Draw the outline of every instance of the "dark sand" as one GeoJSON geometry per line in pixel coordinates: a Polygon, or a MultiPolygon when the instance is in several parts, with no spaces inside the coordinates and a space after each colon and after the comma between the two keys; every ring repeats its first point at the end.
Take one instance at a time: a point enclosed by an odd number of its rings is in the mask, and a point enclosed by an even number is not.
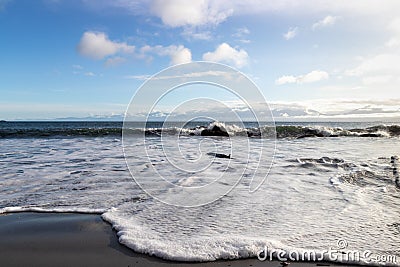
{"type": "MultiPolygon", "coordinates": [[[[123,245],[119,244],[116,233],[109,224],[103,221],[99,215],[68,213],[16,213],[0,215],[0,266],[101,266],[177,266],[181,267],[192,266],[230,266],[234,267],[257,266],[277,267],[281,266],[279,262],[262,262],[255,259],[250,259],[230,261],[220,261],[208,263],[184,263],[167,261],[134,252],[123,245]]],[[[296,263],[290,263],[290,267],[311,266],[344,266],[325,263],[296,263]]]]}

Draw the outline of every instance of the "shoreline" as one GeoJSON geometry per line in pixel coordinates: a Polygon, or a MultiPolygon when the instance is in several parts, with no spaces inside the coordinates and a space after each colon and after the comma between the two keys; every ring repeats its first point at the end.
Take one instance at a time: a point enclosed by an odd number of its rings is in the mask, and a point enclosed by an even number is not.
{"type": "MultiPolygon", "coordinates": [[[[220,260],[212,262],[183,262],[169,261],[145,254],[138,253],[119,243],[117,233],[108,222],[104,221],[99,214],[91,214],[68,212],[59,213],[49,212],[18,212],[0,214],[0,266],[115,266],[178,266],[182,267],[191,266],[229,266],[233,267],[246,266],[259,266],[276,267],[281,266],[280,261],[260,261],[256,258],[233,260],[220,260]]],[[[291,262],[289,266],[298,267],[325,266],[348,266],[350,265],[325,262],[291,262]]]]}

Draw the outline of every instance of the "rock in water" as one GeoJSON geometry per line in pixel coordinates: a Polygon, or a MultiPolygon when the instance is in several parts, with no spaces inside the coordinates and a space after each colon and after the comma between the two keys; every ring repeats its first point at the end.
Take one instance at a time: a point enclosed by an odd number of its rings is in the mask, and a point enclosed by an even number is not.
{"type": "Polygon", "coordinates": [[[201,132],[201,136],[222,136],[229,137],[229,135],[225,129],[220,129],[222,128],[216,125],[213,125],[212,128],[208,129],[205,129],[201,132]]]}

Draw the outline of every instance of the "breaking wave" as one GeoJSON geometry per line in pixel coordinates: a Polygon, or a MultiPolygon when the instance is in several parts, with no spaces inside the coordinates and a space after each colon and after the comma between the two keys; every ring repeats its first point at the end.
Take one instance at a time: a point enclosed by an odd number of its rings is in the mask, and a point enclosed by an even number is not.
{"type": "Polygon", "coordinates": [[[7,128],[4,127],[0,128],[0,138],[62,138],[85,137],[121,137],[123,130],[126,134],[133,135],[159,136],[164,135],[201,136],[249,137],[254,138],[297,138],[320,137],[396,137],[400,136],[400,125],[379,125],[370,127],[362,128],[345,129],[340,127],[312,126],[290,125],[281,125],[275,126],[269,125],[257,127],[252,127],[255,123],[247,123],[251,126],[242,127],[229,123],[214,122],[206,124],[200,125],[191,128],[167,127],[163,126],[161,122],[157,127],[148,127],[144,128],[126,127],[122,130],[122,127],[104,127],[58,128],[15,128],[11,127],[7,128]]]}

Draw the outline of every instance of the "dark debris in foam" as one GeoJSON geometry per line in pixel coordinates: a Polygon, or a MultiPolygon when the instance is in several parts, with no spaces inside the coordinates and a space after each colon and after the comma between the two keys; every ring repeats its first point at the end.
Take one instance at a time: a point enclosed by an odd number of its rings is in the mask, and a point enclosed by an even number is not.
{"type": "Polygon", "coordinates": [[[399,190],[400,188],[400,177],[398,167],[399,157],[397,156],[393,156],[391,157],[391,161],[393,168],[393,174],[395,181],[396,186],[399,190]]]}

